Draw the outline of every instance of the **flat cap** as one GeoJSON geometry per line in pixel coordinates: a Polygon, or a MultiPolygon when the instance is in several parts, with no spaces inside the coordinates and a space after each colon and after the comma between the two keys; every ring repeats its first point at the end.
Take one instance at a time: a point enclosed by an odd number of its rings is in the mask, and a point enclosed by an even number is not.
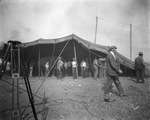
{"type": "Polygon", "coordinates": [[[116,46],[112,46],[109,48],[109,52],[110,51],[113,49],[117,49],[117,47],[116,46]]]}
{"type": "Polygon", "coordinates": [[[141,52],[139,52],[139,55],[143,55],[143,53],[141,52]]]}

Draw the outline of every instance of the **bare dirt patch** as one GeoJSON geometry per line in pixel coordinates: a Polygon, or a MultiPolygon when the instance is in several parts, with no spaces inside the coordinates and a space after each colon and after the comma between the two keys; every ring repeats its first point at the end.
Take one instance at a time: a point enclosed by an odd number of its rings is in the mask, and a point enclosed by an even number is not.
{"type": "MultiPolygon", "coordinates": [[[[113,88],[115,92],[111,95],[116,101],[108,103],[103,102],[103,86],[106,78],[94,80],[93,78],[83,78],[79,77],[78,79],[72,79],[72,77],[65,77],[62,81],[56,79],[56,77],[41,78],[37,77],[32,77],[34,78],[30,78],[30,84],[34,95],[35,106],[39,120],[43,117],[45,117],[45,120],[150,120],[150,86],[150,79],[146,78],[144,84],[140,84],[134,83],[134,79],[129,77],[120,77],[120,80],[125,91],[127,96],[121,98],[116,94],[117,90],[115,86],[113,88]]],[[[1,111],[0,116],[1,120],[11,120],[11,98],[12,94],[11,87],[11,79],[5,76],[0,82],[0,101],[1,105],[0,110],[1,111]]],[[[25,84],[23,79],[20,79],[20,103],[21,111],[25,111],[23,115],[25,120],[32,120],[34,119],[30,105],[28,106],[29,103],[27,94],[25,90],[26,90],[25,84]]]]}

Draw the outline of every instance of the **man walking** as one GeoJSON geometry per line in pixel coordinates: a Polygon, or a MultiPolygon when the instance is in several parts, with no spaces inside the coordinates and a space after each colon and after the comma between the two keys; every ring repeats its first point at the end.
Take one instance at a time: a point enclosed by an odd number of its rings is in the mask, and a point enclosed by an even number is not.
{"type": "Polygon", "coordinates": [[[104,101],[106,102],[110,102],[112,101],[110,97],[111,95],[112,83],[114,82],[115,85],[119,92],[119,96],[122,96],[120,97],[124,96],[124,91],[119,80],[118,74],[123,72],[121,71],[123,70],[120,70],[119,60],[118,59],[116,55],[115,55],[117,47],[115,46],[111,46],[109,50],[109,52],[106,59],[106,72],[107,80],[104,87],[104,101]]]}
{"type": "Polygon", "coordinates": [[[138,79],[134,82],[139,83],[139,80],[141,76],[141,81],[142,79],[141,83],[144,83],[144,75],[145,67],[144,63],[143,54],[142,52],[139,52],[139,56],[135,58],[135,62],[134,67],[136,71],[136,79],[138,79]]]}
{"type": "Polygon", "coordinates": [[[97,57],[95,57],[95,59],[93,61],[94,74],[94,80],[96,80],[98,76],[98,66],[99,68],[97,57]]]}

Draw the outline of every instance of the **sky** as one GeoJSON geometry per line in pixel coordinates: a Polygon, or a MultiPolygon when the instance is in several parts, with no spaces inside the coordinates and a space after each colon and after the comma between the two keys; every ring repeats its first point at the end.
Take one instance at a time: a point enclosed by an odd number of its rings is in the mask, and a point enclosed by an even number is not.
{"type": "Polygon", "coordinates": [[[71,34],[75,34],[80,37],[86,40],[94,43],[95,39],[96,20],[96,16],[98,16],[97,28],[96,41],[97,44],[108,46],[115,45],[118,47],[117,51],[126,57],[130,59],[130,23],[132,26],[132,59],[133,61],[140,51],[144,53],[144,59],[146,62],[150,62],[150,0],[1,0],[0,5],[0,44],[6,43],[9,40],[17,40],[22,42],[28,42],[36,40],[40,38],[50,39],[63,37],[71,34]]]}

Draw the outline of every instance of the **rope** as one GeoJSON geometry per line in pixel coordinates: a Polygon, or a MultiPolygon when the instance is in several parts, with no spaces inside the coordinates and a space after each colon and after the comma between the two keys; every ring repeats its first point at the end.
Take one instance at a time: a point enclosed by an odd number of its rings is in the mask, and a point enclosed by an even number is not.
{"type": "MultiPolygon", "coordinates": [[[[98,17],[98,19],[104,20],[112,23],[124,25],[128,26],[131,25],[127,23],[123,23],[116,21],[109,20],[104,18],[98,17]]],[[[149,29],[147,30],[133,25],[133,27],[147,33],[150,33],[150,30],[149,29]]],[[[132,18],[131,16],[131,24],[132,22],[133,16],[132,18]]]]}
{"type": "MultiPolygon", "coordinates": [[[[1,79],[2,81],[10,85],[12,85],[12,83],[8,82],[3,79],[1,79]]],[[[43,98],[35,94],[33,94],[34,96],[38,98],[43,99],[43,98]]],[[[19,87],[20,90],[27,92],[25,89],[19,87]]],[[[18,87],[16,85],[13,86],[18,87]]]]}
{"type": "Polygon", "coordinates": [[[99,57],[101,57],[101,56],[91,51],[83,45],[79,44],[81,46],[85,49],[89,51],[91,53],[99,57]]]}
{"type": "Polygon", "coordinates": [[[116,21],[112,21],[107,19],[98,17],[98,19],[104,20],[112,23],[120,24],[125,25],[130,25],[126,23],[121,23],[116,21]]]}

